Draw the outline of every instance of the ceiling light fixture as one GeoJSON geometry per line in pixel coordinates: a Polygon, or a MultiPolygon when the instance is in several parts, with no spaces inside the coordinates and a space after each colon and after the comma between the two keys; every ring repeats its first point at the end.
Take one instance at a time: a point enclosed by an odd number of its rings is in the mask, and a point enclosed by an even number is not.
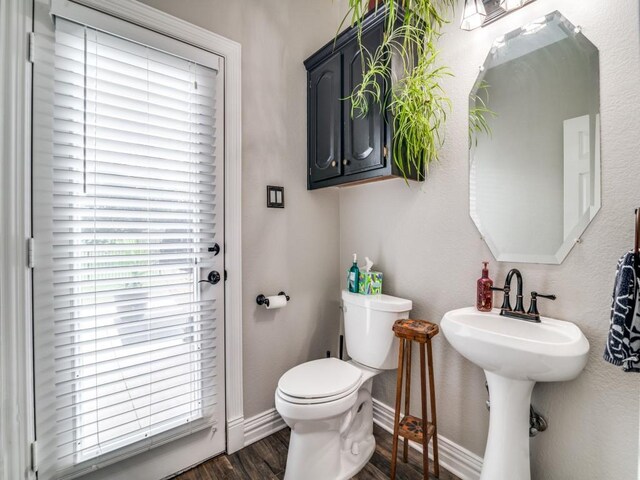
{"type": "Polygon", "coordinates": [[[523,6],[525,2],[525,0],[501,0],[500,3],[500,7],[504,9],[504,10],[508,12],[512,10],[514,10],[523,6]]]}
{"type": "Polygon", "coordinates": [[[486,17],[486,13],[483,0],[465,0],[465,3],[460,27],[464,30],[471,30],[480,27],[483,23],[486,17]]]}
{"type": "Polygon", "coordinates": [[[472,30],[479,27],[483,27],[497,20],[510,13],[535,1],[536,0],[465,0],[461,23],[461,29],[466,30],[472,30]]]}

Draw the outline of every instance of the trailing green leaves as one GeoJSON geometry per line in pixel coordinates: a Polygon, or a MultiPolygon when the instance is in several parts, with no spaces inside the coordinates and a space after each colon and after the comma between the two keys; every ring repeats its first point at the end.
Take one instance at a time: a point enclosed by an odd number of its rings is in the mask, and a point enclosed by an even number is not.
{"type": "Polygon", "coordinates": [[[469,146],[477,145],[477,140],[479,135],[484,134],[491,137],[491,129],[486,117],[495,117],[498,115],[487,106],[489,95],[489,84],[483,79],[470,96],[469,115],[469,146]]]}
{"type": "Polygon", "coordinates": [[[376,9],[385,6],[387,15],[382,43],[372,52],[367,51],[361,41],[363,16],[368,12],[368,0],[349,0],[349,11],[342,23],[350,16],[352,25],[357,29],[362,61],[363,77],[361,83],[356,86],[350,96],[352,116],[364,116],[374,102],[391,111],[394,130],[392,151],[395,164],[406,179],[413,172],[422,179],[431,162],[437,161],[444,139],[444,126],[451,104],[441,85],[443,78],[452,75],[447,68],[439,65],[437,45],[443,25],[448,22],[448,16],[453,10],[455,0],[404,0],[400,9],[395,0],[377,0],[376,9]]]}

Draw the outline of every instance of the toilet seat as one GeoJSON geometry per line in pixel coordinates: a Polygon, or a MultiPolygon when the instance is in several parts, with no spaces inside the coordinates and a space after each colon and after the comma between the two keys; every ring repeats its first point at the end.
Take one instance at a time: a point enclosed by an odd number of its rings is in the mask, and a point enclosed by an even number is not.
{"type": "Polygon", "coordinates": [[[335,358],[327,358],[304,363],[287,371],[280,379],[278,383],[278,393],[283,400],[297,404],[314,404],[331,402],[346,397],[359,388],[363,375],[363,371],[351,364],[335,358]]]}
{"type": "Polygon", "coordinates": [[[326,397],[314,398],[310,398],[296,397],[288,395],[279,389],[277,393],[281,399],[286,401],[290,403],[304,405],[320,404],[332,402],[344,398],[348,396],[354,392],[359,389],[359,382],[351,389],[343,393],[331,396],[326,397]]]}

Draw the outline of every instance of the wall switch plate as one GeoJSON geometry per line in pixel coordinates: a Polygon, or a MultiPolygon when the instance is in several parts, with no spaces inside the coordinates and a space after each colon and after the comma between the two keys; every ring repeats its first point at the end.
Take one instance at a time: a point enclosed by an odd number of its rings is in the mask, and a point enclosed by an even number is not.
{"type": "Polygon", "coordinates": [[[284,208],[284,187],[277,186],[273,186],[267,185],[267,208],[284,208]]]}

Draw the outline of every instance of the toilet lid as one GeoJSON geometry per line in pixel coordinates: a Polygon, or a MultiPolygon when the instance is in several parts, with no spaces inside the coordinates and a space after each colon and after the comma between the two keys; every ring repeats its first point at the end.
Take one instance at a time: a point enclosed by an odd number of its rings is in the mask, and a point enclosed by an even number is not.
{"type": "Polygon", "coordinates": [[[360,382],[362,371],[347,362],[334,358],[327,358],[304,363],[287,371],[280,379],[278,385],[279,390],[289,396],[300,398],[316,398],[334,397],[343,393],[348,393],[360,382]]]}

